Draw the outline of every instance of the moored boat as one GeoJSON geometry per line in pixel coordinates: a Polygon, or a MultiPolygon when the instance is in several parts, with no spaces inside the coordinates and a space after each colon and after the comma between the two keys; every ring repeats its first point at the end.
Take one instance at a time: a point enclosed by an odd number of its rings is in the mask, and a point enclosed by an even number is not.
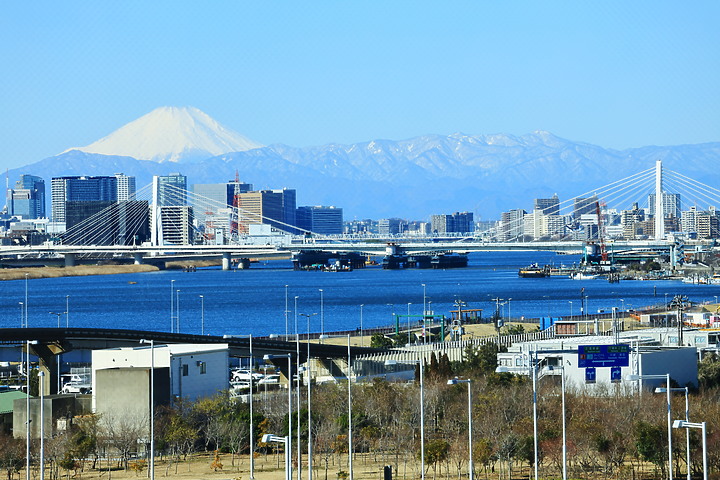
{"type": "Polygon", "coordinates": [[[520,269],[518,273],[519,277],[526,278],[542,278],[550,276],[549,266],[545,266],[541,267],[536,263],[520,269]]]}

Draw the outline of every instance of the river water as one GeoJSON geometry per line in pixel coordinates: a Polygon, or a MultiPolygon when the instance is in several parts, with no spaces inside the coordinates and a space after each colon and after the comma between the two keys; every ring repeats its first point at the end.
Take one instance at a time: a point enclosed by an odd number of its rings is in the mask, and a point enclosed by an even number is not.
{"type": "MultiPolygon", "coordinates": [[[[441,270],[386,270],[376,267],[338,273],[293,271],[289,262],[275,261],[253,265],[249,270],[223,271],[218,268],[200,269],[195,272],[163,271],[146,273],[29,280],[27,285],[28,323],[30,327],[57,327],[58,316],[48,312],[65,313],[68,300],[70,315],[61,315],[61,326],[113,328],[171,331],[171,283],[178,292],[173,297],[173,304],[179,298],[179,328],[182,333],[201,333],[204,309],[204,334],[252,334],[256,336],[286,333],[285,301],[287,297],[289,333],[294,333],[295,312],[299,313],[299,333],[307,332],[307,315],[311,315],[310,332],[349,330],[359,328],[362,312],[363,328],[392,325],[392,313],[407,314],[409,305],[411,315],[422,313],[424,283],[428,309],[448,316],[455,300],[460,299],[470,308],[481,308],[485,317],[495,312],[495,298],[512,299],[500,308],[503,316],[519,317],[560,316],[580,313],[580,291],[584,287],[589,312],[616,307],[630,309],[661,303],[677,294],[686,295],[693,302],[714,301],[714,295],[720,295],[720,285],[689,285],[678,281],[627,281],[611,284],[604,280],[572,280],[568,278],[522,279],[517,276],[517,269],[530,263],[568,265],[579,260],[579,256],[559,255],[548,252],[490,252],[471,255],[468,268],[441,270]]],[[[0,282],[0,328],[21,326],[20,302],[25,302],[25,280],[0,282]]]]}

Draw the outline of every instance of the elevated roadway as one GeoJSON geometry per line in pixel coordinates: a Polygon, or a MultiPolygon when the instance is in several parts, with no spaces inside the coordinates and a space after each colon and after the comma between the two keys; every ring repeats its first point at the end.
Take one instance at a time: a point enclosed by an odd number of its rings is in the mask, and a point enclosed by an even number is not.
{"type": "MultiPolygon", "coordinates": [[[[63,264],[70,267],[78,263],[95,263],[102,260],[112,260],[120,262],[153,263],[163,266],[165,262],[178,261],[222,259],[223,269],[229,269],[233,259],[257,259],[289,258],[299,252],[321,252],[333,254],[352,253],[364,255],[380,255],[403,254],[409,255],[438,254],[502,251],[549,251],[578,254],[583,252],[586,242],[578,241],[554,242],[484,242],[471,238],[454,240],[426,238],[405,238],[407,239],[369,240],[365,241],[337,239],[309,242],[286,242],[277,244],[199,245],[154,246],[90,245],[57,245],[49,244],[33,246],[0,246],[0,263],[8,265],[42,265],[63,264]]],[[[672,242],[653,240],[639,241],[615,241],[607,244],[608,251],[668,251],[672,246],[672,242]]]]}
{"type": "MultiPolygon", "coordinates": [[[[90,350],[140,346],[140,340],[154,340],[156,345],[169,344],[228,344],[230,357],[250,357],[250,338],[237,336],[208,336],[188,334],[116,329],[86,328],[2,328],[0,332],[0,345],[25,347],[27,341],[38,342],[30,345],[31,352],[39,357],[41,366],[46,369],[49,392],[55,393],[57,382],[56,356],[74,350],[90,350]]],[[[281,340],[253,337],[252,342],[253,355],[257,358],[261,358],[265,355],[290,355],[293,364],[306,362],[308,349],[311,357],[324,359],[347,358],[348,354],[347,346],[301,342],[299,359],[296,353],[296,343],[281,340]]],[[[350,356],[381,352],[379,349],[355,346],[350,349],[350,356]]],[[[287,359],[282,359],[275,364],[284,374],[287,369],[287,359]]]]}

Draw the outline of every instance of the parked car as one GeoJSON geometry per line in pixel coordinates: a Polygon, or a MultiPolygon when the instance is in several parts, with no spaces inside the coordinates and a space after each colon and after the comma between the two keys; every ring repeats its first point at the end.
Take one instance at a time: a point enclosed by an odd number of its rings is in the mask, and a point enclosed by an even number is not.
{"type": "Polygon", "coordinates": [[[250,382],[252,378],[252,382],[259,382],[265,376],[262,374],[257,372],[253,372],[247,369],[236,369],[231,372],[230,378],[231,382],[239,382],[243,381],[250,382]]]}
{"type": "Polygon", "coordinates": [[[280,375],[278,374],[270,374],[259,380],[258,384],[264,385],[273,384],[278,384],[280,379],[280,375]]]}

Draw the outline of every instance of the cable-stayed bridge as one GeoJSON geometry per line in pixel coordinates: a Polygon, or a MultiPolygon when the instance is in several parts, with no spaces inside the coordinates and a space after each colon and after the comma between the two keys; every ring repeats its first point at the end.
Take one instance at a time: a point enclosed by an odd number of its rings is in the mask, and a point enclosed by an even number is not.
{"type": "Polygon", "coordinates": [[[579,253],[590,243],[612,246],[614,250],[668,250],[679,242],[709,244],[720,236],[720,230],[714,205],[720,204],[720,190],[667,169],[658,161],[654,167],[563,201],[555,197],[536,202],[534,210],[517,209],[506,212],[494,228],[463,237],[439,234],[378,237],[336,236],[320,235],[285,222],[278,203],[273,208],[241,201],[237,191],[226,199],[212,199],[170,184],[161,185],[156,177],[153,183],[139,190],[128,200],[99,206],[82,220],[71,225],[55,239],[41,246],[0,246],[0,258],[3,263],[36,264],[91,262],[103,259],[137,263],[197,259],[222,259],[223,268],[228,268],[234,259],[298,257],[304,255],[312,259],[322,259],[332,255],[397,255],[436,256],[498,250],[547,250],[579,253]],[[262,224],[267,227],[261,234],[252,234],[253,227],[262,224]]]}

